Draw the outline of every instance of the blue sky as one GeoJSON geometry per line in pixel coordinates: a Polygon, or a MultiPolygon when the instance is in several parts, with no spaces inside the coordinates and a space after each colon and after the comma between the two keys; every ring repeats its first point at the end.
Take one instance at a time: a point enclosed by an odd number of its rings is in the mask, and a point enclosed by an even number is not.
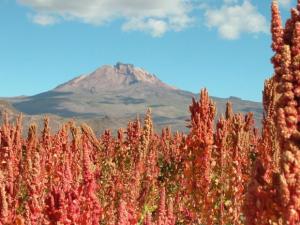
{"type": "MultiPolygon", "coordinates": [[[[0,96],[32,95],[52,89],[59,84],[81,74],[88,73],[105,64],[113,65],[117,62],[131,63],[157,75],[162,81],[185,90],[197,92],[203,87],[207,87],[211,95],[221,97],[237,96],[246,99],[260,101],[264,80],[272,74],[272,66],[269,61],[273,53],[270,48],[271,42],[271,37],[269,33],[270,9],[270,0],[158,0],[44,0],[0,0],[0,77],[1,81],[0,96]]],[[[284,20],[288,15],[290,6],[296,1],[280,0],[284,20]]]]}

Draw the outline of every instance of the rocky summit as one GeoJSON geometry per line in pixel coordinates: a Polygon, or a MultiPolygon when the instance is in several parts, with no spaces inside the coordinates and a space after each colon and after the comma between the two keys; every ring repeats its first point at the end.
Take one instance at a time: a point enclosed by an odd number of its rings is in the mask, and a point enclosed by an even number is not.
{"type": "Polygon", "coordinates": [[[82,75],[68,82],[57,87],[54,91],[62,92],[69,91],[73,92],[84,91],[92,93],[102,92],[104,90],[117,90],[124,89],[133,88],[137,86],[148,86],[159,87],[172,90],[174,88],[165,84],[161,81],[154,75],[140,68],[136,67],[132,64],[117,63],[115,66],[106,65],[98,69],[94,72],[90,74],[86,75],[82,75]]]}

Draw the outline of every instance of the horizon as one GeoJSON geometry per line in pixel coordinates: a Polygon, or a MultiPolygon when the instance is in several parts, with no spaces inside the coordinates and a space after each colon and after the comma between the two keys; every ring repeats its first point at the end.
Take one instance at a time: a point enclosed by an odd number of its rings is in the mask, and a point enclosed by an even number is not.
{"type": "MultiPolygon", "coordinates": [[[[57,86],[83,74],[88,74],[103,65],[113,65],[118,62],[133,64],[155,75],[165,83],[183,90],[196,93],[202,88],[207,88],[211,96],[225,98],[232,96],[261,103],[264,80],[271,75],[273,70],[270,60],[273,54],[270,47],[271,39],[269,26],[271,1],[262,2],[258,0],[222,0],[190,2],[189,8],[179,12],[184,3],[180,0],[174,2],[174,11],[168,11],[162,2],[143,6],[128,4],[128,14],[117,17],[113,15],[108,15],[104,18],[98,16],[104,9],[99,6],[102,0],[93,1],[98,11],[96,15],[84,8],[78,11],[73,11],[72,5],[65,4],[59,5],[65,10],[63,14],[54,3],[54,0],[47,0],[48,8],[42,2],[34,0],[20,0],[18,1],[1,1],[0,6],[0,17],[4,35],[0,35],[0,58],[4,64],[0,68],[0,77],[5,83],[0,91],[0,97],[30,96],[51,90],[57,86]],[[161,15],[157,16],[152,14],[152,7],[159,7],[161,15]],[[139,15],[140,21],[132,22],[136,15],[142,12],[146,15],[145,19],[139,15]],[[227,18],[228,25],[220,20],[227,18]],[[244,27],[250,23],[253,27],[244,27]],[[186,19],[179,22],[177,18],[186,19]],[[245,19],[241,19],[245,11],[245,19]],[[154,19],[156,23],[150,24],[154,19]]],[[[288,15],[290,7],[294,1],[280,0],[283,22],[288,15]]],[[[113,14],[120,5],[116,0],[114,8],[110,9],[113,14]]],[[[80,6],[81,0],[76,1],[80,6]]]]}

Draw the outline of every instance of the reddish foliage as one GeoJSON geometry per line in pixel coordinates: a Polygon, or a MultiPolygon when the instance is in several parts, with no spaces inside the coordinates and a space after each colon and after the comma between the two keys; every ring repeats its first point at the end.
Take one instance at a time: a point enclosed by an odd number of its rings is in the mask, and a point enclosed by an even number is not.
{"type": "Polygon", "coordinates": [[[129,123],[126,129],[119,129],[116,138],[108,129],[98,138],[86,124],[77,127],[74,121],[63,125],[57,133],[51,134],[49,120],[45,118],[45,124],[39,136],[37,126],[31,125],[26,139],[22,135],[22,116],[18,117],[14,125],[5,113],[0,132],[0,225],[70,224],[95,225],[102,224],[117,225],[141,224],[150,225],[199,224],[208,225],[247,224],[251,225],[282,224],[300,224],[300,148],[300,104],[300,1],[297,8],[291,10],[291,19],[282,27],[278,4],[274,1],[272,5],[272,48],[275,54],[272,60],[275,72],[273,77],[266,81],[263,99],[264,103],[264,112],[263,127],[261,134],[254,127],[253,113],[242,115],[233,113],[232,105],[228,102],[225,117],[216,118],[216,109],[206,90],[202,90],[199,100],[193,99],[190,109],[191,116],[188,124],[189,132],[185,134],[179,132],[173,133],[170,128],[163,129],[161,135],[154,132],[150,109],[146,114],[143,126],[139,119],[129,123]]]}
{"type": "Polygon", "coordinates": [[[264,117],[262,137],[259,146],[259,156],[253,171],[253,177],[249,187],[246,208],[247,224],[300,224],[300,197],[299,193],[300,175],[300,151],[299,147],[300,135],[299,96],[300,66],[300,30],[299,1],[297,8],[291,9],[291,18],[288,20],[284,29],[282,30],[278,4],[275,0],[272,4],[272,25],[273,49],[275,53],[272,61],[275,73],[273,77],[265,83],[264,104],[265,115],[264,117]]]}

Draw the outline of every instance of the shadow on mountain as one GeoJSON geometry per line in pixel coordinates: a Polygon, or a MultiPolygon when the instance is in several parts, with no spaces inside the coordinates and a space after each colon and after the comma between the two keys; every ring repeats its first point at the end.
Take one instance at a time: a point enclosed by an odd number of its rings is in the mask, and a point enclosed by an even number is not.
{"type": "Polygon", "coordinates": [[[50,98],[59,98],[69,96],[73,94],[72,92],[59,92],[53,91],[50,91],[46,92],[35,95],[31,97],[28,98],[33,99],[39,99],[43,98],[41,99],[50,98]]]}
{"type": "Polygon", "coordinates": [[[98,103],[103,104],[119,104],[130,105],[145,104],[146,102],[146,100],[145,99],[129,97],[125,96],[116,96],[119,98],[114,98],[108,99],[110,98],[105,98],[104,100],[100,101],[98,101],[98,103]]]}
{"type": "Polygon", "coordinates": [[[263,113],[263,109],[261,108],[247,107],[245,107],[242,111],[246,112],[250,112],[257,113],[262,115],[263,113]]]}
{"type": "Polygon", "coordinates": [[[69,102],[69,98],[66,98],[72,94],[71,92],[61,93],[63,92],[46,92],[28,98],[24,101],[20,102],[12,103],[12,106],[18,110],[29,115],[52,114],[54,114],[63,117],[92,117],[98,115],[94,113],[80,113],[74,112],[63,107],[66,102],[69,102]]]}
{"type": "Polygon", "coordinates": [[[145,99],[135,98],[123,96],[120,98],[120,102],[126,105],[135,104],[141,104],[146,103],[145,99]]]}

